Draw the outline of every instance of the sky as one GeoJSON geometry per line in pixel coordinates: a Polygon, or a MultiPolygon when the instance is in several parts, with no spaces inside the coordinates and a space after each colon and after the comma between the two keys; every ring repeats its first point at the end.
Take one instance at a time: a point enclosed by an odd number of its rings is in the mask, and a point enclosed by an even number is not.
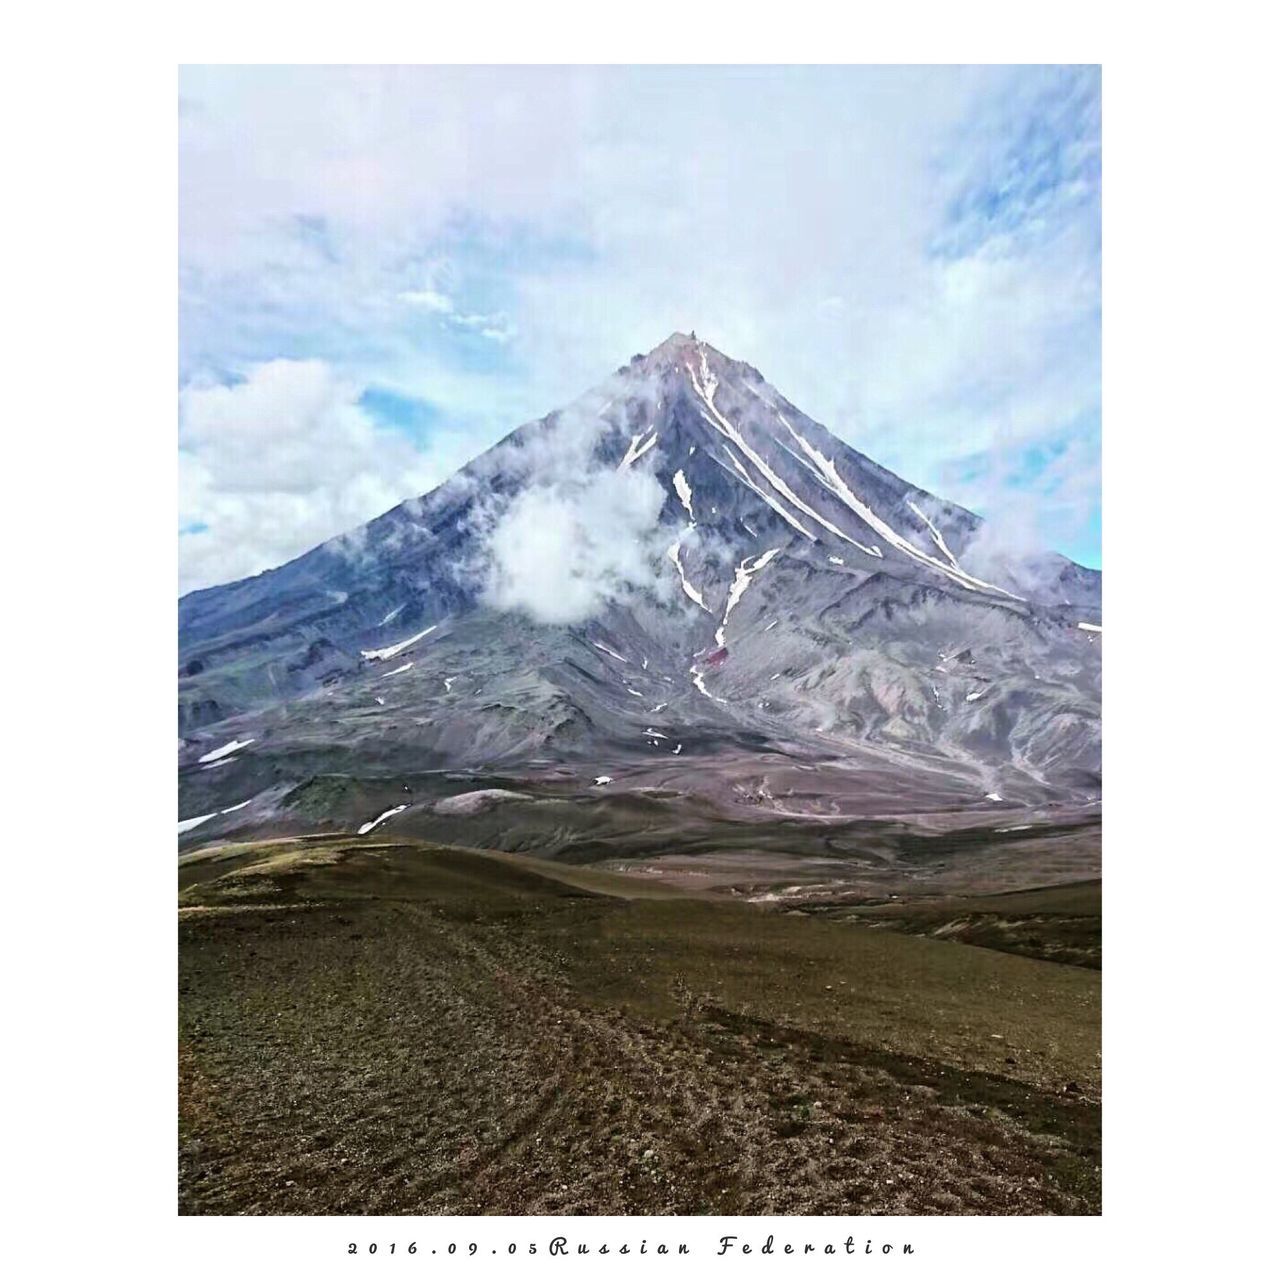
{"type": "Polygon", "coordinates": [[[1101,568],[1101,391],[1100,72],[1094,67],[185,67],[179,81],[179,520],[181,592],[240,578],[277,565],[435,485],[517,426],[561,406],[673,332],[693,330],[726,354],[748,362],[810,416],[905,479],[984,515],[1009,546],[1053,549],[1101,568]]]}

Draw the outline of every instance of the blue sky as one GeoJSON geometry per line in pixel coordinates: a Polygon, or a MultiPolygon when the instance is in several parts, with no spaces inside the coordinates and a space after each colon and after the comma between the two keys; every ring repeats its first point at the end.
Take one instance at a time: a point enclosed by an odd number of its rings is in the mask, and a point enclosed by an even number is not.
{"type": "Polygon", "coordinates": [[[1048,546],[1100,566],[1100,76],[1096,68],[184,68],[180,91],[180,537],[183,590],[258,572],[429,488],[520,423],[562,404],[674,330],[694,329],[725,352],[755,364],[783,393],[852,444],[918,484],[987,515],[1012,545],[1048,546]]]}

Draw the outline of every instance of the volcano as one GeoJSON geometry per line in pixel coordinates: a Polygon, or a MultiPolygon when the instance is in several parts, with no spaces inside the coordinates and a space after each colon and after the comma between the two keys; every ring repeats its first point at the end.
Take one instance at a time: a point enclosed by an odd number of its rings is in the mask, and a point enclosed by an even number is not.
{"type": "Polygon", "coordinates": [[[892,474],[809,418],[751,368],[691,335],[676,334],[567,407],[521,427],[436,488],[268,573],[184,596],[179,603],[179,789],[183,843],[273,832],[402,830],[439,839],[580,860],[769,846],[849,854],[840,833],[896,824],[1041,821],[1086,813],[1100,804],[1101,575],[1060,556],[1003,553],[979,517],[892,474]]]}

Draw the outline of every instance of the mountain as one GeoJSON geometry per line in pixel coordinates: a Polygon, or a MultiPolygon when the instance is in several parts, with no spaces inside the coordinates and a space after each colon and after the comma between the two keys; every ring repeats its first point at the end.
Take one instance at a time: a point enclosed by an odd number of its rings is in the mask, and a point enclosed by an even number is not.
{"type": "Polygon", "coordinates": [[[436,839],[535,851],[580,860],[669,849],[841,849],[841,832],[935,825],[1083,813],[1100,803],[1101,575],[1059,556],[1003,553],[977,515],[915,487],[848,446],[785,399],[752,368],[691,335],[676,334],[571,405],[518,429],[434,490],[278,568],[243,581],[187,594],[179,603],[180,834],[191,843],[236,833],[358,829],[379,819],[436,839]]]}

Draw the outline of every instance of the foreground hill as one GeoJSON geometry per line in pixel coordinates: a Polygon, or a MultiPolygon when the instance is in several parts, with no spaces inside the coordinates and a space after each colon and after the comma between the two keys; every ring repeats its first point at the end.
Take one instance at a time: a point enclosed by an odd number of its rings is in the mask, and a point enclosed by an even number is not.
{"type": "MultiPolygon", "coordinates": [[[[1099,1212],[1099,976],[1095,971],[952,942],[789,914],[669,889],[659,880],[399,840],[316,838],[211,848],[180,859],[180,1203],[183,1213],[1022,1214],[1099,1212]]],[[[997,910],[1041,912],[1035,895],[997,910]]]]}

